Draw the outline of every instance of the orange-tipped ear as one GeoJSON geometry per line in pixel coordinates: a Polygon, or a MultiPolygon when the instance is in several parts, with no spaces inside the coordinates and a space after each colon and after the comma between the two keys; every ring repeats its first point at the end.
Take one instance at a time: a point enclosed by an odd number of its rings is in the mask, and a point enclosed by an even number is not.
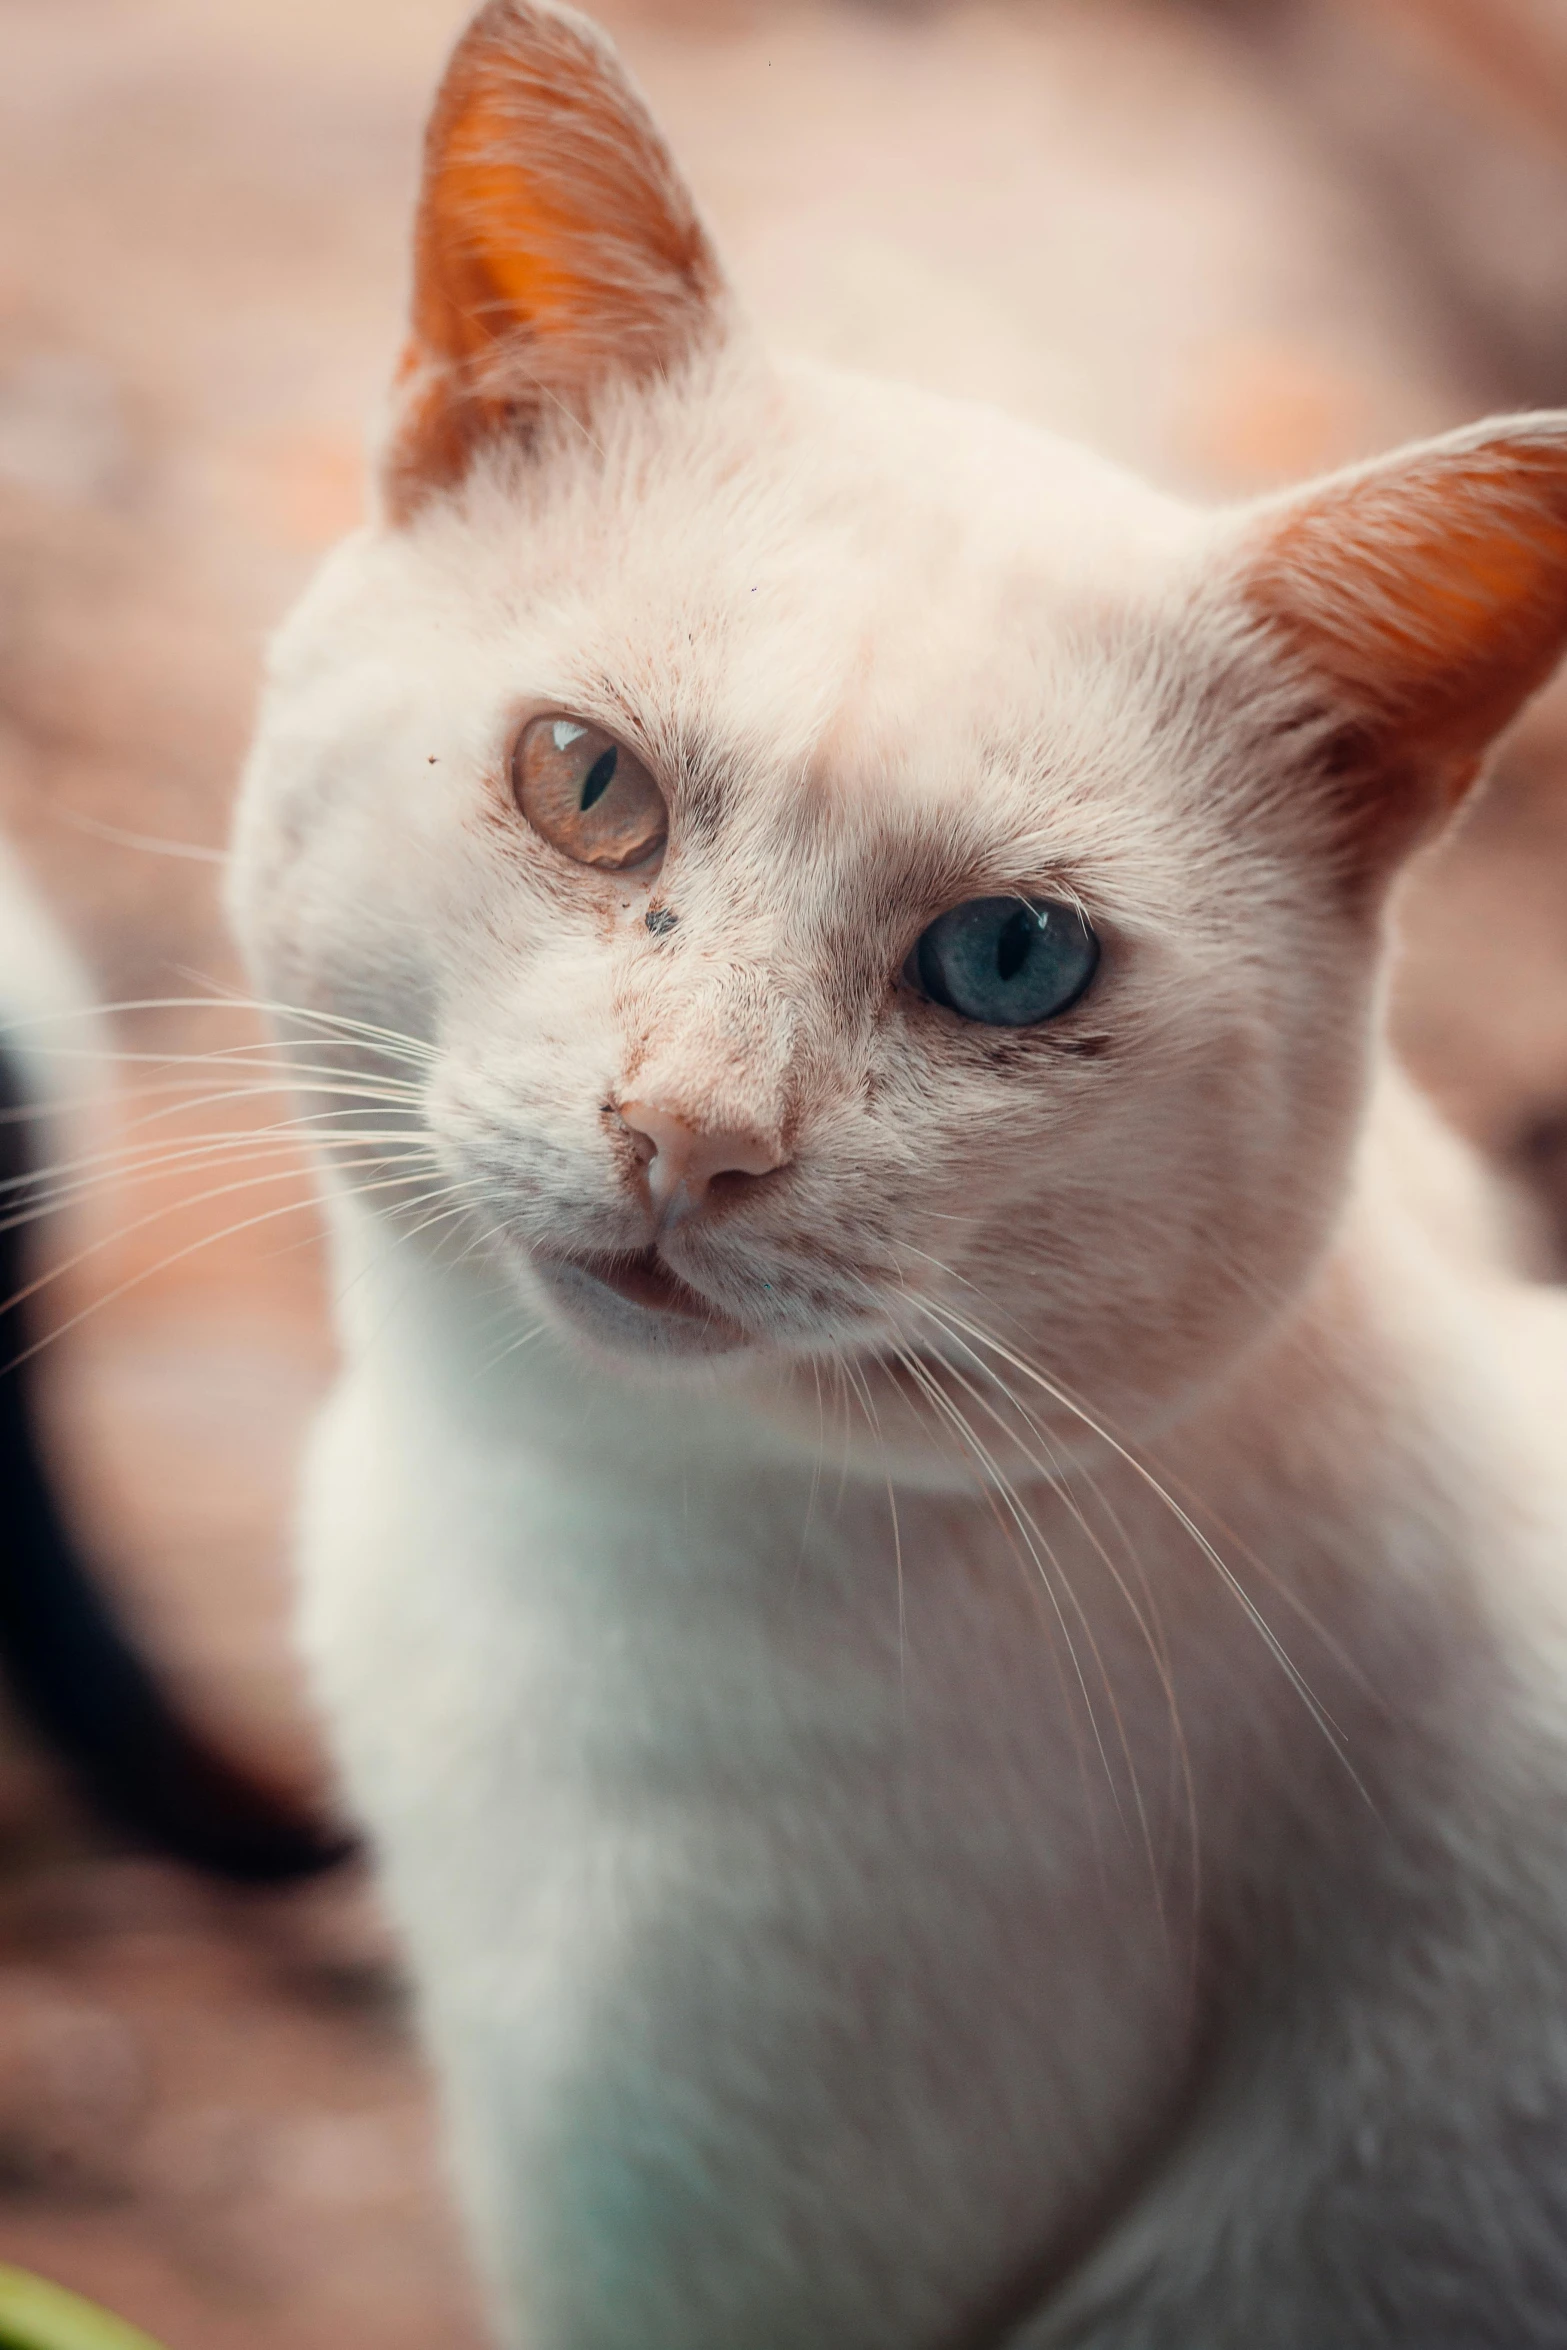
{"type": "Polygon", "coordinates": [[[585,19],[546,0],[490,0],[471,23],[453,55],[430,122],[416,229],[412,337],[399,374],[395,422],[383,468],[392,517],[406,517],[431,490],[459,480],[480,443],[503,433],[526,436],[549,409],[583,417],[603,381],[647,380],[672,368],[714,330],[724,302],[721,272],[695,209],[648,115],[603,36],[585,19]]]}
{"type": "Polygon", "coordinates": [[[1349,823],[1370,853],[1397,853],[1455,804],[1476,774],[1486,748],[1548,677],[1567,646],[1567,412],[1489,422],[1331,479],[1269,509],[1251,543],[1245,593],[1251,614],[1304,665],[1343,722],[1338,779],[1349,823]]]}

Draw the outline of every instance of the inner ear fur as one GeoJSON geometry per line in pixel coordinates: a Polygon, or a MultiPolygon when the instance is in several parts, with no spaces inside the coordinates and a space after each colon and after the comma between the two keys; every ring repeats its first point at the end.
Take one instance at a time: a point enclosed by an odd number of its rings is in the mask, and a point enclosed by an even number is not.
{"type": "Polygon", "coordinates": [[[1248,529],[1243,594],[1250,618],[1288,654],[1338,728],[1328,764],[1350,831],[1370,858],[1399,852],[1453,808],[1477,773],[1488,746],[1549,677],[1567,645],[1567,411],[1490,421],[1321,482],[1255,514],[1248,529]]]}
{"type": "Polygon", "coordinates": [[[673,370],[716,331],[725,303],[722,274],[712,246],[654,124],[603,34],[575,11],[540,0],[489,0],[466,29],[451,59],[428,128],[415,235],[411,335],[397,379],[393,423],[381,473],[392,519],[404,519],[433,491],[459,481],[482,443],[502,435],[527,439],[549,410],[583,419],[609,380],[645,381],[673,370]]]}

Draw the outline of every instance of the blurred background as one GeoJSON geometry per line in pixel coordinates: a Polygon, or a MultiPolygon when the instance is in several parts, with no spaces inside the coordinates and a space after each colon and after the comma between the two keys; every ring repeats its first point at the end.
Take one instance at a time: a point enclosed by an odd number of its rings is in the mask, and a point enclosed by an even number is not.
{"type": "MultiPolygon", "coordinates": [[[[614,0],[600,9],[653,100],[755,313],[794,345],[1005,403],[1205,496],[1241,497],[1495,409],[1567,402],[1567,0],[614,0]]],[[[167,1003],[241,987],[219,914],[226,820],[266,631],[360,503],[360,429],[397,347],[420,122],[462,0],[0,0],[0,820],[113,1004],[124,1120],[139,1116],[158,1056],[246,1041],[245,1015],[167,1003]]],[[[481,2335],[441,2195],[425,2084],[372,1898],[353,1869],[286,1893],[238,1893],[119,1847],[74,1805],[56,1766],[13,1725],[0,1734],[0,2253],[106,2299],[180,2350],[477,2350],[481,2335]]],[[[300,1170],[242,1152],[210,1165],[195,1154],[104,1181],[76,1213],[77,1265],[56,1287],[46,1403],[78,1533],[182,1703],[251,1766],[308,1795],[325,1784],[285,1639],[292,1464],[331,1363],[325,1278],[300,1170]]],[[[1529,1198],[1543,1265],[1567,1252],[1567,696],[1555,690],[1515,733],[1488,797],[1409,889],[1393,1018],[1416,1071],[1529,1198]]],[[[190,1135],[259,1116],[244,1102],[190,1116],[190,1135]]]]}

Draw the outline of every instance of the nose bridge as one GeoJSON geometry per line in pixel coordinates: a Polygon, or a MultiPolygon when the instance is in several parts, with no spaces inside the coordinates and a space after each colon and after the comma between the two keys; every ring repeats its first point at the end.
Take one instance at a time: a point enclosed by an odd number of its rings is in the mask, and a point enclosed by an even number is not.
{"type": "Polygon", "coordinates": [[[789,1097],[796,1024],[788,997],[754,965],[729,964],[672,975],[645,1006],[642,1034],[626,1057],[624,1091],[657,1106],[701,1133],[751,1137],[777,1150],[791,1119],[789,1097]]]}

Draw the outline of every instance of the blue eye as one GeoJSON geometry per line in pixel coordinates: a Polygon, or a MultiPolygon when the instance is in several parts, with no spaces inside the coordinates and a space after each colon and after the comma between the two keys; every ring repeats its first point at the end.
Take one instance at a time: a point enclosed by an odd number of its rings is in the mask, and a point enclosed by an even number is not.
{"type": "Polygon", "coordinates": [[[955,907],[927,927],[914,948],[904,975],[929,999],[976,1023],[1021,1028],[1054,1018],[1075,1003],[1092,980],[1100,955],[1095,931],[1075,906],[1057,900],[1025,900],[1015,896],[976,899],[955,907]]]}

